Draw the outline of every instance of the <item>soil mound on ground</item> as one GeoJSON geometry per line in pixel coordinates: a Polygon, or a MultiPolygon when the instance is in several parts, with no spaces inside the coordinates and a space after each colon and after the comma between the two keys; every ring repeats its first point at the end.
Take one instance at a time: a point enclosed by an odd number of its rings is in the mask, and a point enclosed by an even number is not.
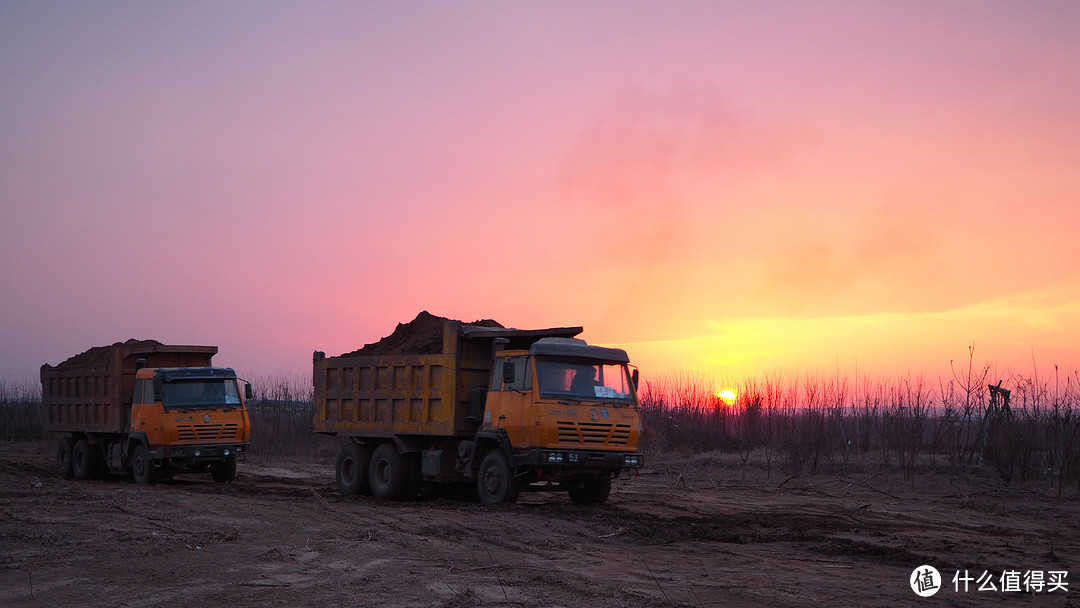
{"type": "Polygon", "coordinates": [[[105,366],[112,362],[114,349],[122,346],[137,347],[159,347],[164,345],[156,340],[139,340],[132,338],[124,342],[117,342],[111,345],[94,347],[70,358],[55,366],[56,369],[71,367],[88,367],[105,366]]]}
{"type": "Polygon", "coordinates": [[[469,323],[434,315],[422,310],[412,321],[403,324],[399,323],[393,333],[374,343],[368,344],[357,350],[341,355],[342,356],[379,356],[440,354],[443,349],[443,328],[446,321],[464,325],[475,325],[487,327],[505,327],[496,321],[489,319],[479,320],[469,323]]]}

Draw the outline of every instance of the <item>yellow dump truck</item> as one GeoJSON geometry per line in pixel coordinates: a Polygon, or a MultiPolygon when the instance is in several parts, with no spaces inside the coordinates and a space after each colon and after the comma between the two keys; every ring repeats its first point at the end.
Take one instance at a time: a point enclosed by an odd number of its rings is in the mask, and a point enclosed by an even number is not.
{"type": "Polygon", "coordinates": [[[218,347],[165,345],[152,340],[130,341],[92,348],[55,366],[41,366],[43,420],[46,432],[56,439],[56,458],[59,474],[78,479],[99,478],[110,472],[131,473],[137,482],[148,483],[183,472],[209,472],[216,482],[233,481],[238,458],[246,455],[249,445],[249,421],[244,401],[251,396],[251,384],[244,383],[243,392],[233,369],[209,366],[218,347]]]}
{"type": "Polygon", "coordinates": [[[315,351],[313,427],[319,433],[349,437],[335,464],[337,484],[342,494],[371,494],[381,499],[400,500],[434,492],[448,484],[470,484],[484,503],[514,502],[522,490],[566,491],[575,504],[601,504],[607,500],[614,476],[643,466],[643,456],[637,450],[641,427],[636,391],[637,371],[631,372],[626,352],[620,349],[594,346],[576,338],[582,327],[521,330],[443,320],[433,353],[399,352],[368,355],[363,350],[332,358],[315,351]]]}

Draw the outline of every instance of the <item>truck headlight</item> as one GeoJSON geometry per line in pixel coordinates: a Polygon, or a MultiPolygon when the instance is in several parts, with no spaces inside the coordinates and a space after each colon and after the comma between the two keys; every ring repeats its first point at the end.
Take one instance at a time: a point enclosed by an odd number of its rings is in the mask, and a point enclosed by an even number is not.
{"type": "Polygon", "coordinates": [[[224,449],[223,453],[226,457],[230,455],[230,450],[228,449],[224,449]]]}
{"type": "Polygon", "coordinates": [[[642,459],[640,455],[626,455],[624,458],[624,466],[631,467],[640,467],[642,459]]]}
{"type": "Polygon", "coordinates": [[[564,453],[548,452],[544,454],[544,462],[548,464],[560,464],[564,462],[564,453]]]}

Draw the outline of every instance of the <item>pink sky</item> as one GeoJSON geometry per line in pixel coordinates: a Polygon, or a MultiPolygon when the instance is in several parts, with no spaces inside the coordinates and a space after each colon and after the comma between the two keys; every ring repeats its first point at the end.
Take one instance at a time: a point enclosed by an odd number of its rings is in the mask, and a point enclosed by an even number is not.
{"type": "Polygon", "coordinates": [[[422,310],[459,319],[491,318],[522,328],[581,324],[590,342],[624,346],[647,377],[688,370],[723,382],[772,371],[948,375],[949,361],[974,359],[1003,373],[1077,369],[1080,352],[1080,4],[1070,2],[418,3],[187,2],[178,4],[3,2],[0,10],[0,377],[34,377],[40,363],[54,364],[86,348],[132,337],[221,346],[217,361],[249,375],[309,373],[312,350],[338,354],[378,339],[422,310]]]}

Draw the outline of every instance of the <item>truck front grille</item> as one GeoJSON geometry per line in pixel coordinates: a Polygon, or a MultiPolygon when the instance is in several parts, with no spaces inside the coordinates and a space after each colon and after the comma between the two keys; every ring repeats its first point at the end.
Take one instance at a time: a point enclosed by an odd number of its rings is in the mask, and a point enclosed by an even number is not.
{"type": "Polygon", "coordinates": [[[584,422],[565,421],[557,421],[558,443],[564,443],[594,445],[626,445],[629,440],[631,427],[627,424],[619,424],[584,422]]]}
{"type": "Polygon", "coordinates": [[[206,441],[226,439],[230,440],[235,439],[238,427],[238,423],[229,423],[225,424],[204,424],[182,425],[178,425],[178,437],[180,441],[206,441]]]}

